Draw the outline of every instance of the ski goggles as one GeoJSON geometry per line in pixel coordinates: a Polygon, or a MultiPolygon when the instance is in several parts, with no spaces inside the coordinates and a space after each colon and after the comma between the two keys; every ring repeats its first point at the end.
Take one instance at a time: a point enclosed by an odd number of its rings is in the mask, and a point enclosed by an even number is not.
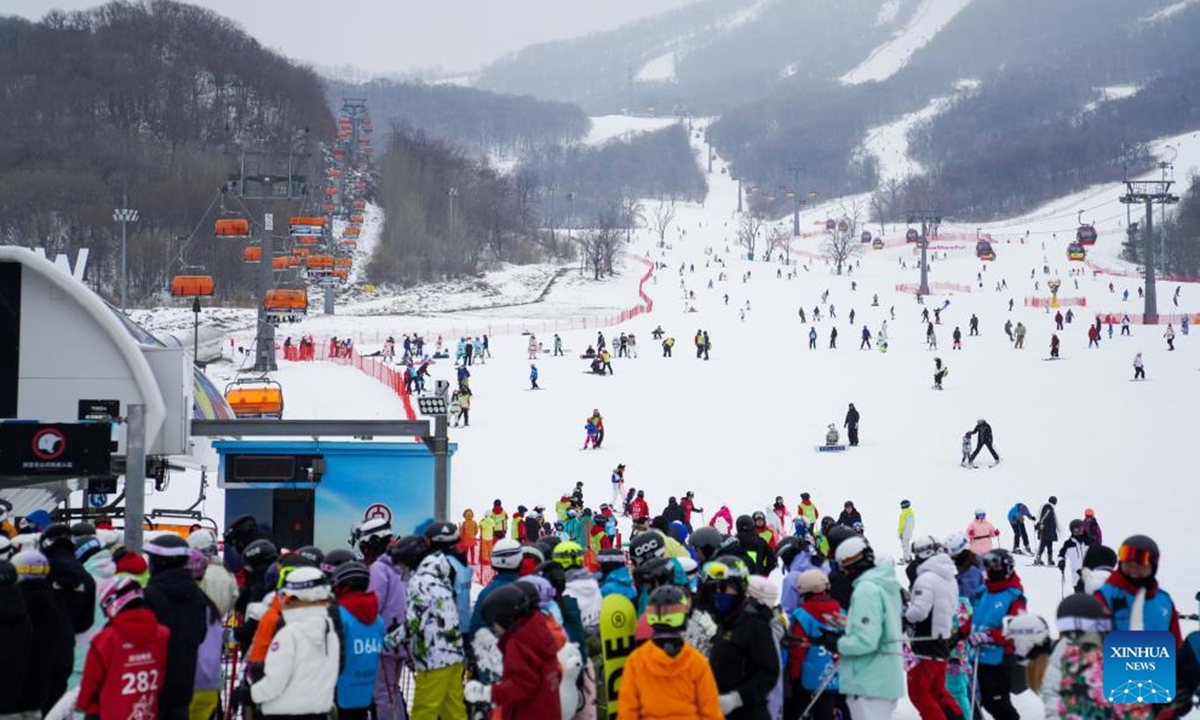
{"type": "Polygon", "coordinates": [[[702,580],[707,583],[716,583],[734,580],[744,579],[746,576],[746,571],[742,563],[729,563],[722,561],[712,561],[705,564],[701,570],[702,580]]]}
{"type": "Polygon", "coordinates": [[[1148,550],[1127,545],[1122,545],[1118,551],[1118,562],[1131,562],[1140,565],[1153,566],[1155,559],[1154,554],[1148,550]]]}
{"type": "Polygon", "coordinates": [[[668,606],[670,607],[654,608],[648,609],[645,616],[647,623],[652,627],[668,627],[674,629],[681,629],[686,625],[687,619],[686,606],[668,606]]]}

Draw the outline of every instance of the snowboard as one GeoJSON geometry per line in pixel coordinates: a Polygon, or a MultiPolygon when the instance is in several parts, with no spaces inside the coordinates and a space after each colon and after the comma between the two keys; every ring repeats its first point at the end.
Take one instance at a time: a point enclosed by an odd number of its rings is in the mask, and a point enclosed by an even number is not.
{"type": "Polygon", "coordinates": [[[638,620],[635,607],[629,599],[620,594],[612,594],[602,600],[600,622],[601,646],[604,665],[604,681],[607,694],[607,720],[615,720],[617,715],[620,681],[625,662],[634,649],[634,638],[638,620]]]}
{"type": "Polygon", "coordinates": [[[837,452],[845,451],[848,447],[844,444],[838,444],[836,445],[824,445],[816,446],[816,451],[820,453],[837,452]]]}

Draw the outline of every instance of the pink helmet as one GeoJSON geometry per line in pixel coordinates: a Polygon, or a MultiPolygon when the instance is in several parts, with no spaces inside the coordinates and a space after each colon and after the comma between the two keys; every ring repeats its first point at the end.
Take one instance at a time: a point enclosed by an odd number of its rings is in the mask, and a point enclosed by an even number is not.
{"type": "Polygon", "coordinates": [[[132,577],[124,576],[114,580],[102,597],[100,604],[102,610],[107,618],[112,619],[118,614],[131,602],[144,599],[143,590],[138,582],[132,577]]]}

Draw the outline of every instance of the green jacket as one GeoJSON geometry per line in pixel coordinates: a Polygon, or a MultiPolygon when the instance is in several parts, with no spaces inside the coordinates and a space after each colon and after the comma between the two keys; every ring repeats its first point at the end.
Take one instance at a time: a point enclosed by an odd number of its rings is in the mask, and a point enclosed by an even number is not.
{"type": "Polygon", "coordinates": [[[898,699],[905,695],[906,680],[901,657],[902,644],[901,597],[894,567],[889,562],[865,572],[852,582],[854,587],[846,623],[846,634],[837,642],[840,655],[840,691],[843,695],[898,699]]]}

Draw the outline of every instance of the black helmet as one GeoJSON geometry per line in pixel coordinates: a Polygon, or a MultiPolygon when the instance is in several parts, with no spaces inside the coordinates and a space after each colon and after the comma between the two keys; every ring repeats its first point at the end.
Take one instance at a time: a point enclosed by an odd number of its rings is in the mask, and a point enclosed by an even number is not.
{"type": "Polygon", "coordinates": [[[639,589],[646,590],[673,583],[675,564],[667,558],[652,558],[635,569],[634,578],[639,589]]]}
{"type": "Polygon", "coordinates": [[[545,561],[552,558],[555,547],[561,542],[561,538],[555,535],[548,535],[537,540],[534,545],[538,550],[545,561]]]}
{"type": "Polygon", "coordinates": [[[629,553],[632,564],[636,568],[650,559],[665,557],[666,547],[664,537],[657,531],[647,531],[634,536],[630,542],[629,553]]]}
{"type": "Polygon", "coordinates": [[[71,526],[70,530],[74,541],[77,545],[89,538],[96,536],[96,528],[91,522],[81,521],[71,526]]]}
{"type": "Polygon", "coordinates": [[[735,526],[737,533],[749,532],[753,531],[754,525],[753,519],[747,515],[741,515],[736,519],[735,526]]]}
{"type": "Polygon", "coordinates": [[[833,517],[829,516],[823,516],[820,521],[820,528],[823,533],[827,533],[828,530],[835,525],[835,521],[833,517]]]}
{"type": "Polygon", "coordinates": [[[606,548],[601,550],[597,555],[597,561],[602,575],[606,575],[610,572],[614,570],[627,565],[627,561],[624,554],[621,550],[614,548],[606,548]]]}
{"type": "Polygon", "coordinates": [[[388,553],[393,563],[409,569],[415,570],[420,563],[429,552],[430,548],[422,536],[410,535],[401,538],[388,547],[388,553]]]}
{"type": "Polygon", "coordinates": [[[766,514],[762,511],[755,511],[752,516],[753,523],[757,523],[761,519],[764,523],[766,520],[766,514]]]}
{"type": "Polygon", "coordinates": [[[851,528],[841,525],[835,524],[826,531],[825,535],[829,545],[829,552],[831,556],[835,554],[838,546],[845,540],[858,534],[851,528]]]}
{"type": "Polygon", "coordinates": [[[270,540],[254,540],[241,554],[241,560],[252,568],[260,570],[280,559],[280,552],[270,540]]]}
{"type": "Polygon", "coordinates": [[[646,615],[648,623],[658,636],[667,635],[676,636],[681,633],[686,625],[691,608],[690,598],[683,588],[672,585],[662,585],[651,591],[648,598],[646,615]]]}
{"type": "Polygon", "coordinates": [[[1015,565],[1013,557],[1008,551],[1001,548],[997,548],[987,552],[981,557],[988,579],[993,581],[1011,578],[1015,572],[1015,565]]]}
{"type": "Polygon", "coordinates": [[[1108,547],[1103,545],[1090,545],[1084,556],[1082,567],[1091,570],[1102,569],[1100,568],[1111,570],[1115,568],[1117,564],[1117,553],[1108,547]]]}
{"type": "Polygon", "coordinates": [[[539,605],[536,590],[531,595],[525,591],[525,587],[533,589],[528,583],[518,581],[495,589],[485,598],[481,606],[481,617],[486,626],[497,625],[506,629],[513,626],[517,621],[533,613],[539,605]]]}
{"type": "Polygon", "coordinates": [[[546,579],[555,590],[559,597],[563,596],[566,586],[566,575],[565,571],[560,564],[552,560],[548,560],[538,565],[535,569],[534,574],[546,579]]]}
{"type": "Polygon", "coordinates": [[[370,573],[367,567],[358,561],[348,561],[338,566],[333,576],[333,584],[335,591],[345,589],[362,592],[368,589],[370,582],[370,573]]]}
{"type": "Polygon", "coordinates": [[[700,560],[706,560],[714,557],[723,539],[721,533],[713,527],[707,526],[697,529],[688,537],[688,545],[696,551],[700,560]]]}
{"type": "Polygon", "coordinates": [[[1093,595],[1085,593],[1076,593],[1062,600],[1057,610],[1057,624],[1059,632],[1085,631],[1108,632],[1111,628],[1111,618],[1102,603],[1093,595]]]}
{"type": "Polygon", "coordinates": [[[323,572],[332,577],[336,571],[342,564],[356,560],[354,553],[347,549],[343,548],[336,548],[325,555],[319,566],[323,572]]]}
{"type": "Polygon", "coordinates": [[[68,548],[74,553],[74,544],[69,526],[63,523],[53,523],[46,528],[41,535],[38,541],[38,549],[44,554],[48,554],[56,549],[68,548]]]}
{"type": "Polygon", "coordinates": [[[324,559],[324,553],[321,549],[311,545],[300,547],[295,552],[299,555],[312,563],[312,567],[319,567],[324,559]]]}
{"type": "Polygon", "coordinates": [[[148,560],[151,575],[167,570],[186,566],[188,562],[190,549],[183,538],[172,533],[166,533],[146,543],[144,550],[148,560]]]}
{"type": "Polygon", "coordinates": [[[248,546],[245,542],[245,537],[257,527],[258,523],[254,516],[249,514],[245,514],[240,516],[230,523],[224,534],[225,541],[232,545],[237,549],[248,548],[248,546]]]}
{"type": "Polygon", "coordinates": [[[434,550],[444,550],[452,548],[459,543],[460,535],[458,527],[453,523],[442,521],[438,521],[429,525],[424,532],[424,538],[434,550]]]}
{"type": "Polygon", "coordinates": [[[775,553],[777,564],[786,572],[797,555],[805,550],[807,545],[806,539],[800,536],[790,536],[783,539],[776,548],[775,553]]]}
{"type": "Polygon", "coordinates": [[[1139,564],[1148,565],[1156,572],[1158,567],[1160,555],[1159,548],[1154,540],[1144,535],[1135,535],[1126,539],[1117,550],[1118,562],[1130,561],[1139,564]]]}

